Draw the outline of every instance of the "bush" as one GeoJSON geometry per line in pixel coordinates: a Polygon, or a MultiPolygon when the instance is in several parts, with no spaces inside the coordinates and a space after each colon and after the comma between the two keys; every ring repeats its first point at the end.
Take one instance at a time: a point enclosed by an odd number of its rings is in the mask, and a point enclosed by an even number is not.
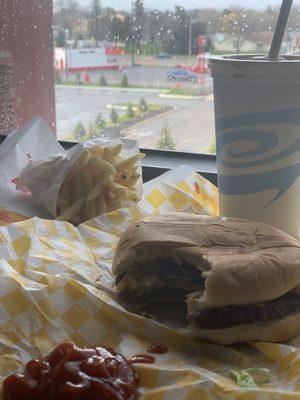
{"type": "Polygon", "coordinates": [[[127,108],[126,115],[127,113],[128,118],[134,118],[135,116],[135,112],[132,106],[131,102],[129,102],[127,108]]]}
{"type": "Polygon", "coordinates": [[[129,85],[128,78],[126,74],[124,74],[122,78],[121,85],[123,87],[129,87],[129,85]]]}
{"type": "Polygon", "coordinates": [[[104,75],[102,74],[101,74],[99,82],[100,86],[104,87],[108,85],[107,81],[104,75]]]}
{"type": "Polygon", "coordinates": [[[77,72],[76,77],[76,82],[79,86],[80,85],[82,84],[81,79],[81,73],[79,72],[77,72]]]}
{"type": "Polygon", "coordinates": [[[73,133],[75,139],[82,140],[86,133],[85,129],[81,121],[79,121],[75,127],[73,133]]]}
{"type": "Polygon", "coordinates": [[[92,139],[96,138],[100,136],[100,129],[98,128],[99,127],[93,124],[90,124],[88,128],[86,136],[87,136],[87,139],[92,139]]]}
{"type": "Polygon", "coordinates": [[[98,114],[96,118],[96,126],[100,128],[104,128],[106,124],[105,118],[104,117],[102,113],[101,112],[99,113],[98,114]]]}
{"type": "Polygon", "coordinates": [[[142,97],[140,100],[139,105],[139,109],[141,112],[145,112],[148,111],[148,105],[145,99],[142,97]]]}
{"type": "Polygon", "coordinates": [[[113,123],[117,123],[119,118],[117,111],[112,107],[110,114],[110,119],[113,123]]]}
{"type": "Polygon", "coordinates": [[[176,148],[176,142],[172,136],[170,132],[170,128],[168,126],[166,122],[161,131],[159,140],[157,144],[157,149],[166,150],[175,150],[176,148]]]}

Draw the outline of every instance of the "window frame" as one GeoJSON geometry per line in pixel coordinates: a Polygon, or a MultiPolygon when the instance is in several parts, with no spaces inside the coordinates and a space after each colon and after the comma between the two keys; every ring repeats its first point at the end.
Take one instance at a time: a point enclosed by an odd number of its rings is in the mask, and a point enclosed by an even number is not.
{"type": "MultiPolygon", "coordinates": [[[[52,10],[53,4],[47,0],[38,0],[40,5],[39,24],[35,27],[42,30],[43,36],[35,43],[34,50],[40,56],[48,59],[48,72],[43,80],[36,87],[36,101],[34,110],[27,112],[19,122],[23,124],[34,115],[40,115],[45,119],[49,126],[55,129],[56,118],[55,113],[55,91],[54,78],[53,49],[46,54],[45,43],[52,43],[53,35],[53,15],[52,10]],[[48,102],[46,107],[44,102],[39,97],[45,97],[45,89],[47,93],[48,102]],[[45,15],[51,15],[50,19],[45,22],[45,15]],[[48,14],[42,12],[48,9],[48,14]]],[[[187,165],[191,167],[213,183],[217,185],[217,175],[216,156],[211,154],[183,152],[141,148],[141,151],[147,156],[142,160],[143,176],[144,183],[164,173],[181,165],[187,165]]],[[[28,31],[27,22],[31,20],[30,17],[36,15],[33,7],[31,12],[28,7],[23,24],[17,32],[20,37],[26,35],[31,38],[37,38],[35,32],[28,31]]],[[[43,71],[39,69],[34,70],[34,65],[30,65],[32,76],[36,78],[43,78],[43,71]]],[[[63,148],[68,149],[77,144],[76,142],[59,141],[63,148]]],[[[9,0],[5,0],[5,7],[11,7],[9,0]]],[[[6,137],[5,135],[0,135],[0,145],[6,137]]],[[[8,42],[12,34],[8,31],[8,42]]],[[[23,9],[19,8],[17,12],[21,13],[23,9]]]]}
{"type": "MultiPolygon", "coordinates": [[[[143,181],[146,182],[159,176],[166,172],[182,165],[188,165],[204,177],[217,186],[217,166],[216,155],[208,154],[201,154],[185,152],[170,151],[140,148],[141,152],[145,153],[145,157],[142,161],[143,181]]],[[[77,144],[77,142],[59,141],[62,147],[66,150],[70,149],[77,144]]],[[[7,136],[3,135],[0,135],[0,145],[4,141],[7,136]]]]}

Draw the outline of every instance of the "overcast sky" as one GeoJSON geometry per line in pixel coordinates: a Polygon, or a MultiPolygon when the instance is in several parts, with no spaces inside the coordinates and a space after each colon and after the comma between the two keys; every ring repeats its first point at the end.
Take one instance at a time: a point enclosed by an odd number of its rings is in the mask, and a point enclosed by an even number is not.
{"type": "MultiPolygon", "coordinates": [[[[246,7],[259,9],[263,9],[272,4],[272,6],[281,4],[281,0],[144,0],[145,8],[154,8],[165,9],[172,8],[176,5],[180,5],[186,8],[198,8],[211,7],[222,8],[227,7],[230,5],[238,5],[246,7]]],[[[113,7],[117,9],[124,9],[128,10],[133,0],[101,0],[102,7],[108,6],[113,7]]],[[[82,6],[86,6],[90,4],[92,0],[77,0],[82,6]]],[[[300,1],[294,1],[295,4],[299,4],[300,1]]]]}

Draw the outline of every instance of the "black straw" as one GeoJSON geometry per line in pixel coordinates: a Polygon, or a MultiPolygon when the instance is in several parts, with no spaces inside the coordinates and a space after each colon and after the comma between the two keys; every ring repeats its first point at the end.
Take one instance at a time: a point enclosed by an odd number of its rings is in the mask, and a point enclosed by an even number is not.
{"type": "Polygon", "coordinates": [[[290,12],[292,6],[293,0],[283,0],[276,26],[272,42],[269,53],[269,59],[274,60],[278,59],[278,57],[281,46],[286,28],[290,12]]]}

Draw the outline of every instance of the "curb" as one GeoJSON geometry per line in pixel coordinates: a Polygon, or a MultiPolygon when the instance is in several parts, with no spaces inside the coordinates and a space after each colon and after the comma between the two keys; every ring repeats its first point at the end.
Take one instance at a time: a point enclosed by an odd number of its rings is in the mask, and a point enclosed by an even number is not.
{"type": "Polygon", "coordinates": [[[161,89],[139,88],[132,88],[112,87],[102,87],[90,86],[70,85],[57,85],[56,83],[55,87],[58,88],[68,89],[87,90],[110,91],[123,91],[142,92],[146,92],[161,93],[161,89]]]}
{"type": "Polygon", "coordinates": [[[124,133],[125,132],[130,129],[137,128],[155,120],[159,117],[168,115],[176,111],[176,108],[172,108],[172,109],[165,112],[160,113],[148,119],[146,119],[143,121],[142,121],[130,126],[130,127],[124,129],[124,133]]]}
{"type": "Polygon", "coordinates": [[[196,100],[199,99],[203,98],[203,95],[199,95],[195,96],[191,95],[176,95],[164,93],[160,93],[158,97],[161,98],[178,99],[196,100]]]}

